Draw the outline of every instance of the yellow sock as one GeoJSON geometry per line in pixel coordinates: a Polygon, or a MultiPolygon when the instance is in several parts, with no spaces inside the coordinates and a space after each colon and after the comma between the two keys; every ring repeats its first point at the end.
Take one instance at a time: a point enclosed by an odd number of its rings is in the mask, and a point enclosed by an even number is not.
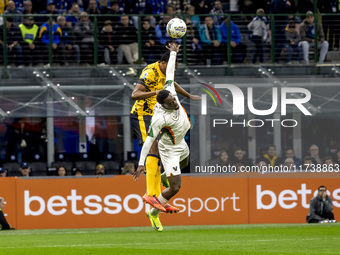
{"type": "Polygon", "coordinates": [[[155,182],[154,182],[156,194],[157,198],[161,193],[161,179],[160,166],[158,166],[157,176],[156,174],[155,178],[155,182]]]}
{"type": "MultiPolygon", "coordinates": [[[[147,191],[147,195],[150,196],[154,196],[154,195],[158,196],[158,190],[156,190],[156,183],[158,178],[160,181],[159,166],[158,167],[159,158],[152,155],[148,155],[146,159],[146,165],[145,163],[146,169],[146,177],[147,191]],[[157,177],[159,174],[159,178],[157,177]]],[[[161,185],[159,184],[161,183],[159,181],[158,186],[161,185]]]]}

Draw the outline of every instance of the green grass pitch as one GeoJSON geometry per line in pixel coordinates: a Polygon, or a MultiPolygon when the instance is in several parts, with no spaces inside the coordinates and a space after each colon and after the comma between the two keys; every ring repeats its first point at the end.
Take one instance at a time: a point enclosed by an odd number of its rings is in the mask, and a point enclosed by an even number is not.
{"type": "Polygon", "coordinates": [[[14,255],[64,254],[143,254],[243,254],[340,254],[340,224],[334,223],[332,224],[277,224],[243,225],[203,226],[165,226],[163,232],[159,233],[148,227],[92,229],[68,229],[46,230],[26,230],[0,231],[0,254],[14,255]]]}

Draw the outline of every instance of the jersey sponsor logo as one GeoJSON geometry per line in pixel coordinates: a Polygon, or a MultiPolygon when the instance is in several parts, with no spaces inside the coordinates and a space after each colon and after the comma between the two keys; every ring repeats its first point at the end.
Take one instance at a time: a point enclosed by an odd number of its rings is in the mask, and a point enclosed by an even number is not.
{"type": "Polygon", "coordinates": [[[149,73],[145,72],[142,77],[142,79],[146,79],[146,78],[148,74],[149,73]]]}
{"type": "Polygon", "coordinates": [[[178,166],[177,168],[177,166],[172,168],[174,169],[172,170],[177,171],[178,166]]]}

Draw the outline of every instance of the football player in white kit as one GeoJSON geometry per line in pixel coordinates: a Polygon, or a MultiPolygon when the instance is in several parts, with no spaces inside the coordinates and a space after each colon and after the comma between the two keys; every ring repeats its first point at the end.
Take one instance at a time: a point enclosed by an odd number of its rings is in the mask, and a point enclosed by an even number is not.
{"type": "MultiPolygon", "coordinates": [[[[145,171],[145,160],[151,146],[161,131],[161,136],[158,147],[161,160],[163,164],[164,170],[168,178],[170,186],[161,192],[158,198],[161,204],[165,207],[169,200],[179,191],[181,184],[181,168],[185,167],[188,163],[189,153],[189,149],[184,139],[187,131],[192,127],[185,109],[181,105],[178,99],[174,86],[174,77],[176,56],[180,46],[181,45],[173,44],[168,48],[171,52],[166,72],[166,83],[163,90],[157,95],[157,103],[154,109],[154,114],[151,120],[149,131],[142,149],[138,167],[134,175],[134,179],[137,180],[140,174],[145,171]]],[[[159,210],[153,207],[147,214],[153,227],[157,231],[162,231],[163,227],[159,219],[159,210]]]]}

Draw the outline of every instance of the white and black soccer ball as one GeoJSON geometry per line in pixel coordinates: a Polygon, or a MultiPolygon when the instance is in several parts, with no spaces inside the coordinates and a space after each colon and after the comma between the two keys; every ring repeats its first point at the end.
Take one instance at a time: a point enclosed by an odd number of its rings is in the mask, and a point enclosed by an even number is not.
{"type": "Polygon", "coordinates": [[[186,24],[182,19],[178,18],[172,18],[168,23],[166,28],[169,36],[176,39],[179,38],[183,37],[186,34],[187,28],[186,24]]]}

